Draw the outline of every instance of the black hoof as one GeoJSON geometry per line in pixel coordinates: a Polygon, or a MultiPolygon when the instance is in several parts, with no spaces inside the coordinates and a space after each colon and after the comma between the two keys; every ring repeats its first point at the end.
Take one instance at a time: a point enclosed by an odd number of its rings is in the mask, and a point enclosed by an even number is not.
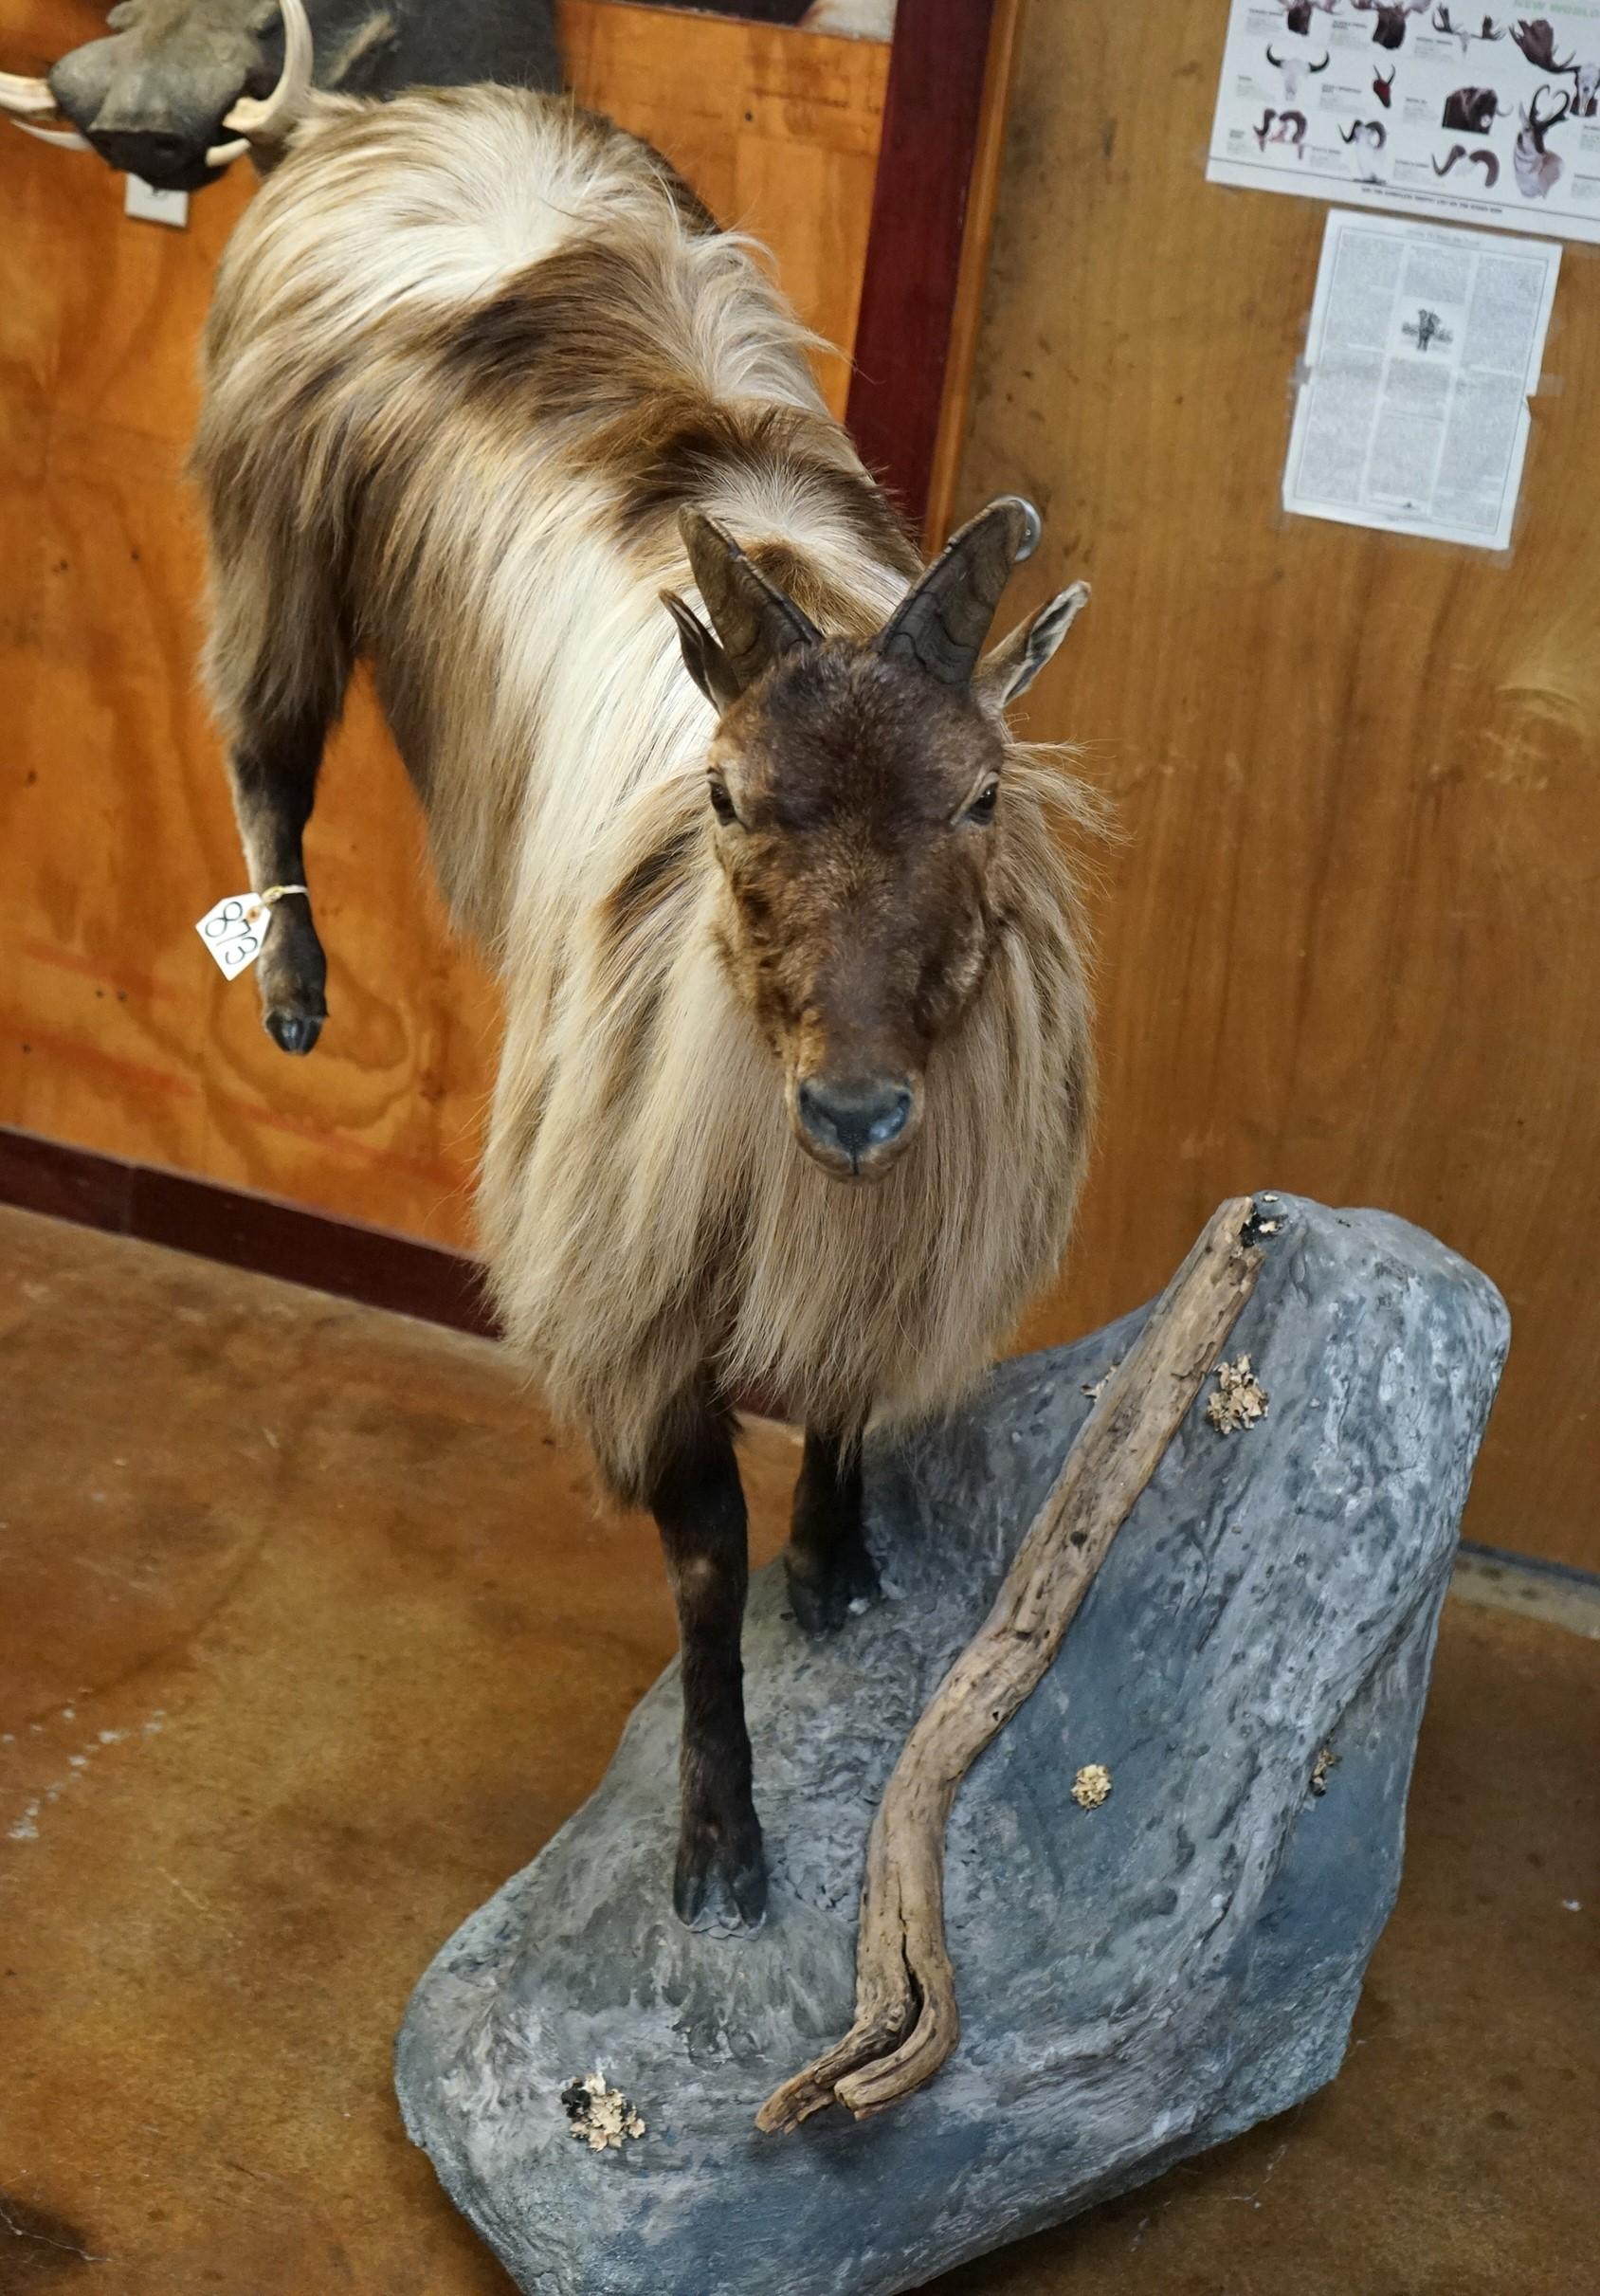
{"type": "Polygon", "coordinates": [[[880,1600],[882,1590],[877,1572],[864,1544],[837,1554],[820,1575],[813,1575],[791,1548],[784,1557],[791,1605],[797,1622],[806,1634],[819,1637],[838,1633],[849,1616],[880,1600]]]}
{"type": "Polygon", "coordinates": [[[761,1928],[766,1915],[768,1885],[758,1829],[754,1843],[731,1853],[714,1841],[685,1841],[681,1845],[674,1886],[674,1907],[679,1919],[694,1932],[722,1937],[744,1936],[761,1928]]]}
{"type": "Polygon", "coordinates": [[[326,1015],[295,1015],[278,1010],[265,1013],[264,1024],[268,1032],[282,1050],[293,1055],[303,1056],[315,1048],[326,1015]]]}

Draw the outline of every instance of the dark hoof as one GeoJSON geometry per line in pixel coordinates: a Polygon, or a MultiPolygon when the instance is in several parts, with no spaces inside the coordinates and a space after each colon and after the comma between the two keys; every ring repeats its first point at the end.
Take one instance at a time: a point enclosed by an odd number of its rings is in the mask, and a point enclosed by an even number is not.
{"type": "Polygon", "coordinates": [[[716,1841],[700,1837],[681,1843],[674,1886],[674,1908],[683,1924],[698,1933],[732,1938],[759,1930],[765,1919],[768,1888],[764,1856],[757,1828],[752,1844],[746,1842],[736,1852],[724,1849],[716,1841]]]}
{"type": "Polygon", "coordinates": [[[868,1552],[863,1544],[836,1555],[820,1574],[812,1573],[791,1548],[784,1555],[791,1606],[802,1631],[812,1637],[837,1634],[849,1616],[881,1599],[882,1586],[868,1552]]]}
{"type": "Polygon", "coordinates": [[[290,1054],[303,1056],[313,1049],[320,1034],[326,1014],[296,1015],[274,1010],[264,1015],[264,1024],[268,1032],[282,1050],[290,1054]]]}

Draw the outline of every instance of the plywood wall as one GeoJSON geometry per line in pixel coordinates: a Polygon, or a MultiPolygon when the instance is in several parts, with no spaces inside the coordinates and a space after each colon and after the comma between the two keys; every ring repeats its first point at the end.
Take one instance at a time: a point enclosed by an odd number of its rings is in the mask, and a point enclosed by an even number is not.
{"type": "MultiPolygon", "coordinates": [[[[457,1245],[469,1240],[468,1190],[498,1024],[490,987],[449,938],[420,863],[421,834],[409,792],[368,698],[358,692],[331,755],[308,849],[330,965],[330,1027],[312,1060],[288,1062],[261,1031],[252,984],[223,982],[191,932],[192,919],[242,877],[215,741],[192,681],[200,551],[180,469],[193,417],[195,349],[215,261],[252,182],[244,167],[192,202],[186,233],[125,219],[121,182],[90,156],[51,151],[0,125],[0,1123],[238,1184],[457,1245]]],[[[886,68],[884,47],[590,0],[566,0],[560,15],[575,91],[665,149],[718,214],[766,238],[805,317],[834,342],[850,342],[861,283],[886,68]]],[[[0,68],[30,70],[103,27],[103,9],[81,0],[0,0],[0,68]]],[[[843,408],[844,357],[824,359],[824,384],[843,408]]]]}
{"type": "Polygon", "coordinates": [[[1070,1281],[1035,1320],[1040,1338],[1080,1330],[1157,1288],[1219,1197],[1254,1185],[1393,1208],[1484,1266],[1509,1297],[1517,1333],[1468,1525],[1481,1538],[1600,1567],[1600,537],[1592,445],[1600,426],[1600,264],[1582,248],[1567,251],[1517,542],[1509,559],[1283,517],[1278,507],[1295,363],[1302,351],[1324,214],[1318,204],[1206,187],[1203,157],[1227,10],[1218,0],[1147,0],[1132,46],[1124,0],[1034,1],[1027,12],[957,506],[1017,487],[1045,508],[1047,542],[1018,588],[1034,597],[1071,574],[1092,578],[1095,602],[1029,706],[1038,735],[1082,740],[1088,774],[1114,800],[1122,839],[1100,862],[1100,1002],[1106,1094],[1099,1154],[1070,1281]]]}

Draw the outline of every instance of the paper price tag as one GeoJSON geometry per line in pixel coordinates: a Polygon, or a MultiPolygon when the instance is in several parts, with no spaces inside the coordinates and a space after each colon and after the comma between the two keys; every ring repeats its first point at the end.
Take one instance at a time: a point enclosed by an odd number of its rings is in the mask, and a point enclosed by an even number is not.
{"type": "Polygon", "coordinates": [[[271,910],[254,892],[221,900],[197,921],[195,929],[224,975],[233,977],[246,970],[260,954],[271,918],[271,910]]]}
{"type": "Polygon", "coordinates": [[[222,972],[230,978],[244,973],[262,952],[276,901],[287,893],[304,893],[304,885],[278,885],[258,896],[253,892],[224,898],[199,920],[194,927],[222,972]]]}

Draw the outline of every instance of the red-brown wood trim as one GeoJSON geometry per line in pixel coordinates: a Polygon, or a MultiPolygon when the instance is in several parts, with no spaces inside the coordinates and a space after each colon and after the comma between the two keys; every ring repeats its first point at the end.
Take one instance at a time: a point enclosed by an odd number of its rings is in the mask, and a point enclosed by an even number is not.
{"type": "Polygon", "coordinates": [[[996,0],[899,0],[846,419],[859,451],[919,529],[925,520],[938,441],[947,363],[957,301],[973,170],[980,140],[984,93],[996,0]]]}
{"type": "Polygon", "coordinates": [[[0,1127],[0,1202],[166,1247],[481,1336],[497,1337],[477,1262],[393,1231],[347,1221],[286,1202],[166,1169],[130,1162],[11,1128],[0,1127]]]}

